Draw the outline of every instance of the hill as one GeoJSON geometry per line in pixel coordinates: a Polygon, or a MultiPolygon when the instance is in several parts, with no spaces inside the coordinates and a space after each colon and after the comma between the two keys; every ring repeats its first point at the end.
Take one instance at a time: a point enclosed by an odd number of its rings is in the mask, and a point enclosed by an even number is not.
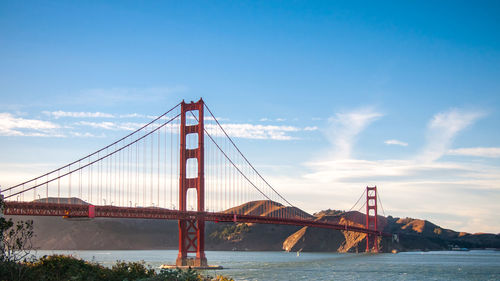
{"type": "MultiPolygon", "coordinates": [[[[17,220],[33,219],[36,237],[33,242],[36,248],[45,249],[78,250],[109,249],[178,249],[177,221],[133,219],[99,218],[93,219],[64,219],[57,217],[24,217],[13,217],[17,220]]],[[[228,250],[317,251],[362,252],[365,248],[365,234],[299,226],[237,223],[220,223],[206,222],[206,250],[228,250]]],[[[471,248],[500,248],[500,234],[478,234],[462,233],[440,227],[426,220],[407,218],[398,218],[378,216],[378,226],[385,232],[399,234],[399,242],[387,237],[379,243],[383,251],[390,251],[395,248],[400,251],[419,250],[445,250],[455,246],[471,248]]],[[[311,215],[297,208],[287,207],[273,201],[253,201],[224,211],[228,213],[236,213],[259,216],[280,212],[292,217],[297,216],[307,217],[320,221],[326,221],[349,225],[364,226],[366,216],[359,212],[347,212],[336,210],[326,210],[311,215]]],[[[68,199],[71,203],[87,204],[77,198],[68,199]]],[[[50,203],[58,199],[49,198],[50,203]]]]}
{"type": "MultiPolygon", "coordinates": [[[[398,218],[377,216],[379,229],[387,233],[394,233],[399,235],[395,241],[392,237],[380,239],[380,249],[385,252],[396,250],[401,251],[426,250],[448,250],[455,247],[464,248],[500,248],[500,235],[494,234],[473,234],[456,232],[452,230],[442,228],[428,221],[419,219],[407,218],[398,218]]],[[[365,235],[360,233],[341,231],[330,231],[323,229],[307,227],[303,227],[286,239],[283,243],[283,249],[289,251],[326,251],[349,252],[361,252],[365,250],[366,244],[365,235]]],[[[365,215],[358,212],[344,212],[336,210],[326,210],[315,214],[318,220],[358,226],[364,226],[365,215]]]]}

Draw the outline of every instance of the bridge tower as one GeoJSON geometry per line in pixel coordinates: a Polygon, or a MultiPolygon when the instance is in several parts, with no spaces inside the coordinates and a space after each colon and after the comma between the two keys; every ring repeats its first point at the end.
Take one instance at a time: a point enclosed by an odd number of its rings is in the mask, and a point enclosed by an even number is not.
{"type": "MultiPolygon", "coordinates": [[[[378,231],[377,220],[377,186],[371,187],[367,186],[366,189],[366,228],[373,230],[378,231]]],[[[366,240],[366,252],[378,252],[378,236],[374,234],[367,233],[366,240]]]]}
{"type": "MultiPolygon", "coordinates": [[[[189,189],[195,189],[197,198],[197,212],[205,212],[204,199],[204,110],[204,101],[201,99],[197,102],[186,103],[182,100],[181,107],[180,140],[180,167],[179,190],[179,211],[187,211],[187,194],[189,189]],[[195,159],[197,162],[197,177],[193,178],[187,178],[187,169],[188,159],[195,159]],[[186,138],[190,134],[197,134],[198,144],[197,148],[187,148],[186,138]],[[198,124],[194,125],[186,125],[187,114],[192,114],[198,119],[198,124]],[[198,113],[196,117],[195,110],[198,113]]],[[[188,219],[184,220],[179,220],[179,251],[176,263],[177,266],[192,266],[196,267],[203,266],[207,266],[207,261],[204,250],[204,245],[205,223],[204,219],[188,219]],[[196,253],[196,257],[189,257],[187,253],[196,253]]]]}

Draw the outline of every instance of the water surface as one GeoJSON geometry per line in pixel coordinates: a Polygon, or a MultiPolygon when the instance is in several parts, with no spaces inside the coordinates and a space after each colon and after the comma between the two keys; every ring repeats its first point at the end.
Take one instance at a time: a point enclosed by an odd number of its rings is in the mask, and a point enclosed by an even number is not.
{"type": "MultiPolygon", "coordinates": [[[[500,280],[500,251],[477,250],[465,252],[442,251],[436,252],[410,252],[394,254],[302,253],[298,257],[296,253],[278,252],[249,252],[227,251],[210,251],[206,252],[209,263],[225,266],[223,270],[206,272],[211,275],[220,274],[229,276],[237,280],[380,280],[496,280],[500,280]]],[[[164,263],[173,264],[178,252],[174,250],[143,250],[105,251],[38,251],[37,256],[56,254],[65,254],[96,262],[109,267],[118,260],[127,261],[138,261],[142,260],[152,267],[158,267],[164,263]]]]}

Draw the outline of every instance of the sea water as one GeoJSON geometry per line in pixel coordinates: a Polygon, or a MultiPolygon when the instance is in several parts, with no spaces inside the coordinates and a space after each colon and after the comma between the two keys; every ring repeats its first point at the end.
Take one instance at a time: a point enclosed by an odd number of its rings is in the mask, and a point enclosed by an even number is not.
{"type": "MultiPolygon", "coordinates": [[[[396,254],[309,253],[268,252],[206,251],[209,264],[222,265],[225,269],[204,272],[213,276],[217,274],[225,275],[238,280],[385,280],[493,280],[500,280],[500,251],[486,250],[466,251],[404,252],[396,254]]],[[[156,268],[163,264],[173,264],[177,256],[177,251],[171,250],[78,251],[44,251],[38,250],[35,255],[39,257],[44,255],[59,254],[71,255],[89,261],[97,262],[105,266],[110,266],[118,260],[125,261],[143,261],[148,265],[156,268]]]]}

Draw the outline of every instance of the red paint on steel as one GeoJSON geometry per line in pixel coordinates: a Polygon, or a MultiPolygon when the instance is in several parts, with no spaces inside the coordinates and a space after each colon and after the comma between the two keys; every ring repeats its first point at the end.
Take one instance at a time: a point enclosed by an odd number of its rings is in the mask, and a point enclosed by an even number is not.
{"type": "MultiPolygon", "coordinates": [[[[204,203],[204,118],[204,104],[202,98],[197,102],[185,103],[184,100],[181,104],[180,144],[179,206],[179,211],[187,212],[187,193],[190,188],[196,189],[197,203],[197,212],[204,212],[205,208],[204,203]],[[197,159],[197,178],[187,178],[187,159],[197,159]],[[188,134],[197,134],[198,144],[197,148],[186,149],[186,138],[188,134]],[[194,111],[199,111],[197,116],[198,124],[194,125],[186,125],[186,114],[194,111]]],[[[197,217],[193,219],[179,219],[179,253],[176,261],[176,265],[181,266],[207,266],[207,261],[204,250],[204,241],[205,217],[197,217]],[[188,257],[188,253],[197,253],[194,259],[188,257]]]]}
{"type": "MultiPolygon", "coordinates": [[[[183,220],[198,220],[218,222],[233,222],[234,218],[234,213],[220,213],[189,211],[182,211],[159,208],[121,207],[107,205],[103,206],[95,205],[95,218],[129,218],[152,219],[183,220]]],[[[28,202],[6,201],[5,206],[4,215],[11,215],[42,216],[57,216],[61,217],[67,215],[70,217],[88,217],[88,205],[76,204],[64,204],[40,202],[28,202]]],[[[391,234],[385,233],[371,229],[349,225],[320,221],[304,219],[298,217],[283,219],[272,217],[244,215],[237,215],[238,222],[247,223],[272,224],[286,225],[305,226],[338,230],[350,231],[370,234],[376,236],[391,236],[391,234]]]]}
{"type": "Polygon", "coordinates": [[[95,206],[93,205],[89,205],[88,208],[88,217],[91,218],[95,218],[95,206]]]}
{"type": "MultiPolygon", "coordinates": [[[[377,218],[377,186],[371,187],[366,186],[366,228],[370,230],[378,231],[377,218]]],[[[366,252],[374,251],[372,252],[378,252],[378,235],[374,234],[367,233],[366,242],[366,252]]]]}

